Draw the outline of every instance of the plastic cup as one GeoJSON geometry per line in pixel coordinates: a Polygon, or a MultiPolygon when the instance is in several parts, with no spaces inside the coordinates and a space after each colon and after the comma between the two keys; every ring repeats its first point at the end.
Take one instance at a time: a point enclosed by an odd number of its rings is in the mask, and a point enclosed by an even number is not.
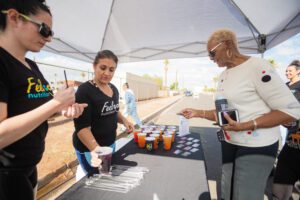
{"type": "Polygon", "coordinates": [[[164,128],[163,130],[161,127],[160,132],[159,141],[163,141],[164,128]]]}
{"type": "Polygon", "coordinates": [[[132,134],[134,134],[134,142],[136,142],[137,144],[138,140],[138,133],[140,132],[136,131],[132,134]]]}
{"type": "Polygon", "coordinates": [[[110,172],[111,164],[112,155],[113,149],[110,147],[108,147],[104,146],[106,147],[101,147],[95,152],[99,155],[98,156],[102,161],[99,167],[99,173],[102,174],[100,173],[108,174],[110,172]]]}
{"type": "Polygon", "coordinates": [[[146,143],[146,133],[138,133],[138,145],[140,148],[144,148],[146,143]]]}
{"type": "Polygon", "coordinates": [[[175,131],[171,130],[169,130],[164,133],[167,135],[171,135],[172,137],[172,142],[176,141],[175,140],[175,131]]]}
{"type": "Polygon", "coordinates": [[[163,139],[164,147],[165,150],[170,150],[171,148],[172,139],[172,135],[165,135],[167,134],[163,135],[163,139]]]}
{"type": "Polygon", "coordinates": [[[154,149],[158,149],[159,135],[160,134],[154,133],[150,135],[150,137],[154,137],[155,138],[154,145],[154,149]]]}
{"type": "Polygon", "coordinates": [[[155,138],[153,137],[146,137],[146,148],[148,151],[152,151],[154,148],[155,138]]]}

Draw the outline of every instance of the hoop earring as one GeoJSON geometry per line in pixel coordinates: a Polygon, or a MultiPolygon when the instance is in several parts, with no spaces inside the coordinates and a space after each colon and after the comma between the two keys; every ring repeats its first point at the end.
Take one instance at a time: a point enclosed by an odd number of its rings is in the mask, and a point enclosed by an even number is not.
{"type": "Polygon", "coordinates": [[[231,52],[228,50],[226,52],[227,57],[230,58],[232,57],[232,52],[231,52]],[[229,55],[229,51],[230,53],[229,55]]]}

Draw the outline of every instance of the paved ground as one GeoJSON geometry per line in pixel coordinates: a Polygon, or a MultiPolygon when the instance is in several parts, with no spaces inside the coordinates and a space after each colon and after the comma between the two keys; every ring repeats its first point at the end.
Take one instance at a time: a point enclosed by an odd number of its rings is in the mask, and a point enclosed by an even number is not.
{"type": "MultiPolygon", "coordinates": [[[[200,134],[201,140],[202,145],[205,157],[205,161],[207,169],[207,175],[209,187],[210,192],[212,200],[219,199],[220,197],[220,187],[219,189],[221,178],[221,147],[216,135],[216,131],[218,127],[214,126],[211,121],[206,120],[198,118],[189,120],[191,129],[193,126],[198,127],[204,127],[200,134]],[[205,126],[205,132],[204,130],[205,126]]],[[[179,119],[175,114],[182,109],[187,107],[192,108],[203,109],[213,109],[214,105],[213,100],[211,95],[200,95],[197,99],[190,97],[186,97],[182,99],[177,103],[173,105],[166,110],[162,113],[155,119],[155,123],[159,124],[172,125],[179,125],[179,119]]],[[[267,187],[265,191],[265,196],[264,200],[272,199],[271,198],[272,177],[270,177],[268,181],[267,187]]],[[[293,199],[299,199],[299,193],[294,189],[293,199]]]]}

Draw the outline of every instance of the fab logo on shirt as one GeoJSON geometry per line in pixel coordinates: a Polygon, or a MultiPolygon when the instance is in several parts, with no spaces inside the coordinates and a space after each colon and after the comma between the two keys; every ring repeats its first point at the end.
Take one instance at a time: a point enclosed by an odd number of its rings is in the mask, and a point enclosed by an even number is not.
{"type": "Polygon", "coordinates": [[[34,79],[34,77],[30,77],[28,78],[27,79],[28,83],[27,90],[27,98],[30,99],[45,98],[50,96],[51,94],[51,88],[49,84],[46,85],[42,84],[41,80],[39,79],[34,79]]]}
{"type": "Polygon", "coordinates": [[[107,115],[112,114],[119,111],[119,104],[114,104],[114,102],[112,101],[106,101],[104,104],[104,105],[101,111],[101,116],[103,116],[107,115]]]}

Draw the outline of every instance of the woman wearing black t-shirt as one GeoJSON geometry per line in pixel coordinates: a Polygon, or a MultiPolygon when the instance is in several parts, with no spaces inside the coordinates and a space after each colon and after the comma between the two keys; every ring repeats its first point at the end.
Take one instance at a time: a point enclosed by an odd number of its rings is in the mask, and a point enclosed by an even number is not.
{"type": "Polygon", "coordinates": [[[98,168],[95,166],[99,166],[101,161],[95,152],[101,146],[111,146],[114,150],[114,145],[116,137],[117,122],[123,123],[128,131],[129,132],[133,131],[133,126],[119,111],[119,94],[117,89],[114,85],[110,83],[117,67],[118,59],[110,50],[103,50],[98,53],[94,61],[93,66],[95,76],[93,80],[84,83],[80,85],[76,93],[76,102],[81,103],[87,103],[88,106],[80,117],[74,120],[75,127],[75,131],[73,135],[73,144],[76,150],[77,157],[82,168],[89,176],[98,172],[98,168]]]}
{"type": "MultiPolygon", "coordinates": [[[[288,125],[287,124],[288,132],[285,144],[279,155],[275,173],[274,175],[273,192],[273,200],[286,200],[290,199],[295,182],[300,179],[300,140],[299,121],[296,121],[288,125]]],[[[300,100],[300,79],[299,75],[300,71],[300,61],[295,60],[287,67],[286,72],[286,76],[290,81],[286,83],[290,89],[299,102],[300,100]]]]}
{"type": "Polygon", "coordinates": [[[14,158],[7,157],[1,160],[10,162],[0,162],[0,200],[13,199],[34,199],[37,186],[37,171],[36,166],[41,159],[45,146],[45,139],[48,128],[47,119],[55,113],[64,109],[64,115],[69,118],[78,117],[87,105],[75,104],[75,98],[74,89],[70,88],[60,91],[53,97],[49,83],[46,81],[35,62],[24,57],[28,51],[37,52],[44,46],[46,42],[50,42],[53,35],[51,30],[52,22],[51,14],[49,9],[42,0],[1,0],[0,9],[0,150],[12,154],[14,158]]]}

